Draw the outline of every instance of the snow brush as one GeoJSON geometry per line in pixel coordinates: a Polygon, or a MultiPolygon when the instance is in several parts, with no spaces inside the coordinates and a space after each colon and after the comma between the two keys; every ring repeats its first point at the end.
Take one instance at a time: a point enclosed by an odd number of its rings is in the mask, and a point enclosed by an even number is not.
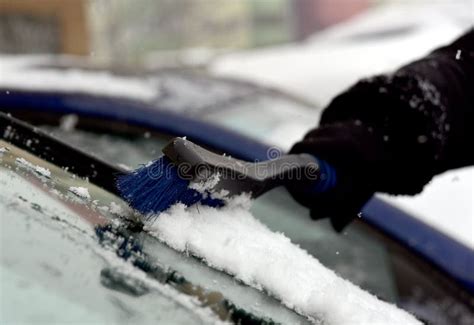
{"type": "MultiPolygon", "coordinates": [[[[217,207],[223,206],[229,197],[248,192],[251,198],[255,198],[271,189],[280,185],[292,185],[303,191],[314,193],[325,192],[336,185],[336,172],[329,164],[308,154],[284,155],[271,160],[253,163],[239,160],[226,156],[218,155],[181,138],[174,138],[163,150],[164,156],[143,167],[131,172],[109,163],[54,137],[38,128],[4,113],[0,112],[0,138],[60,167],[67,168],[71,173],[84,178],[106,190],[123,198],[134,208],[146,215],[160,213],[179,201],[188,206],[199,202],[205,205],[217,207]]],[[[269,151],[269,156],[274,157],[273,153],[278,151],[269,151]]]]}
{"type": "Polygon", "coordinates": [[[253,199],[278,186],[294,183],[305,192],[325,192],[336,185],[336,173],[333,167],[309,154],[299,154],[283,155],[275,159],[259,162],[248,162],[221,155],[216,154],[182,138],[175,138],[161,151],[165,154],[160,158],[129,173],[124,174],[117,177],[116,184],[118,191],[131,207],[146,215],[155,215],[166,210],[174,204],[180,202],[188,206],[198,203],[213,207],[222,207],[228,198],[247,192],[253,199]]]}

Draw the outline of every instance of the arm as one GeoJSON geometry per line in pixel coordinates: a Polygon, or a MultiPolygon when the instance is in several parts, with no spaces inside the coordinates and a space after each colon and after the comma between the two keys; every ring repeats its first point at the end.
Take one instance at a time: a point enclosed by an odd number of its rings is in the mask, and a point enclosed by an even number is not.
{"type": "Polygon", "coordinates": [[[373,193],[378,191],[394,194],[417,194],[435,175],[450,169],[473,164],[474,108],[474,30],[471,30],[451,44],[436,50],[424,58],[403,67],[392,74],[382,75],[362,80],[345,92],[335,98],[323,113],[319,127],[311,131],[293,147],[292,152],[309,152],[330,162],[339,170],[341,187],[323,198],[304,198],[293,189],[289,189],[297,200],[310,207],[313,214],[331,214],[329,207],[325,210],[323,200],[330,202],[338,216],[330,219],[348,219],[344,214],[356,214],[373,193]],[[349,207],[340,211],[334,208],[337,204],[349,207]],[[348,196],[355,197],[348,200],[348,196]]]}

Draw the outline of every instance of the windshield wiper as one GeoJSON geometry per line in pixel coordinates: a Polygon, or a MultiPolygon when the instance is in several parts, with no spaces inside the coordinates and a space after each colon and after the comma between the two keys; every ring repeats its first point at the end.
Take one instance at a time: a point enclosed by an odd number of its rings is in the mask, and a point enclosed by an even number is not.
{"type": "Polygon", "coordinates": [[[0,112],[0,136],[7,141],[18,147],[36,155],[40,158],[45,160],[69,171],[77,176],[84,178],[104,189],[116,195],[119,195],[115,185],[115,176],[127,172],[117,166],[112,165],[92,155],[70,145],[27,123],[17,119],[8,114],[0,112]]]}

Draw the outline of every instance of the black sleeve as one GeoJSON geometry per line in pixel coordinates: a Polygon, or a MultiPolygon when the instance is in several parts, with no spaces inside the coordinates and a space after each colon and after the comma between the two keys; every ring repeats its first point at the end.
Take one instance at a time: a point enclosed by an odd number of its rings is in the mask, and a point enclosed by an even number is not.
{"type": "Polygon", "coordinates": [[[377,148],[378,174],[373,176],[377,179],[376,190],[396,194],[414,194],[421,191],[423,187],[435,175],[450,169],[474,164],[473,148],[474,130],[474,28],[465,34],[450,45],[437,49],[425,57],[401,68],[392,74],[378,76],[362,80],[345,92],[334,99],[323,113],[320,128],[336,124],[351,122],[364,125],[377,138],[379,145],[371,148],[377,148]]]}

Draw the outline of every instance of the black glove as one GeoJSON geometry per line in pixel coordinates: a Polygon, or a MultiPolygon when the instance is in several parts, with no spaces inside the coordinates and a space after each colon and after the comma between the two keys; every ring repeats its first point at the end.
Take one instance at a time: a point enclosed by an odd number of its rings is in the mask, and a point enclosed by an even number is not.
{"type": "Polygon", "coordinates": [[[298,202],[310,208],[311,219],[329,218],[335,230],[340,231],[357,216],[365,203],[369,200],[376,190],[375,182],[373,178],[377,167],[377,142],[372,132],[364,125],[358,121],[347,121],[323,126],[313,130],[306,135],[303,140],[295,144],[290,153],[309,153],[328,162],[336,169],[337,179],[336,187],[324,193],[310,194],[302,190],[298,183],[294,183],[287,186],[289,191],[298,202]]]}
{"type": "Polygon", "coordinates": [[[358,215],[364,205],[375,192],[384,192],[392,194],[414,194],[419,193],[436,172],[437,165],[436,156],[442,145],[437,117],[443,111],[434,105],[432,96],[420,85],[424,85],[414,76],[400,74],[392,76],[381,76],[361,81],[334,99],[322,114],[321,125],[307,134],[304,139],[293,146],[290,153],[308,153],[326,161],[336,168],[338,179],[335,188],[325,193],[309,195],[303,192],[297,184],[288,185],[289,191],[298,202],[310,208],[312,218],[316,219],[329,217],[335,229],[340,231],[358,215]],[[431,114],[425,114],[422,110],[414,109],[410,103],[415,97],[431,114]]]}

